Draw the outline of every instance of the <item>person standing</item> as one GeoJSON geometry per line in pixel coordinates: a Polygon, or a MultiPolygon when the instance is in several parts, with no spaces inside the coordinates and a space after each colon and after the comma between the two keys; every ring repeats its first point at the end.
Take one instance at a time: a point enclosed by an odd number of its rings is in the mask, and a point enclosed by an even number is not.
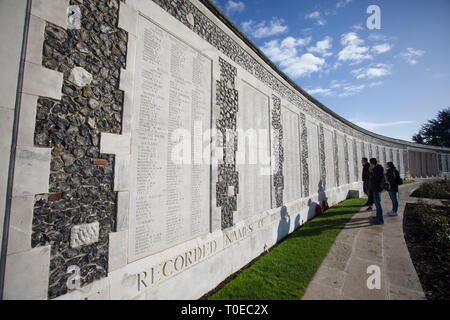
{"type": "Polygon", "coordinates": [[[371,211],[372,210],[373,200],[373,194],[370,190],[369,179],[369,171],[370,165],[367,158],[363,157],[361,161],[361,162],[363,166],[362,176],[363,184],[363,191],[368,197],[368,201],[364,204],[368,206],[367,211],[371,211]]]}
{"type": "Polygon", "coordinates": [[[400,178],[400,175],[398,171],[392,162],[387,162],[386,167],[386,177],[389,184],[389,187],[388,192],[390,197],[392,201],[392,211],[387,215],[393,216],[397,216],[398,214],[398,190],[399,192],[398,186],[398,182],[400,178]]]}
{"type": "Polygon", "coordinates": [[[385,180],[384,177],[384,170],[382,166],[378,164],[376,158],[372,158],[369,160],[370,164],[370,168],[372,172],[369,183],[370,184],[370,188],[373,193],[373,200],[376,207],[376,217],[373,218],[373,222],[377,224],[384,224],[383,212],[381,204],[381,192],[383,189],[383,184],[385,180]]]}

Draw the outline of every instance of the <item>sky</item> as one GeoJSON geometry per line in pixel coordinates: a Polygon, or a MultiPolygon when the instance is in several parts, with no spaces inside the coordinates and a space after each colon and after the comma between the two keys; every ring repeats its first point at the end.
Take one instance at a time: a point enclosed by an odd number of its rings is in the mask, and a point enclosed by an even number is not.
{"type": "Polygon", "coordinates": [[[450,106],[450,0],[302,0],[214,0],[217,6],[288,76],[311,95],[337,114],[366,129],[385,136],[410,141],[415,133],[429,120],[436,118],[438,111],[450,106]]]}

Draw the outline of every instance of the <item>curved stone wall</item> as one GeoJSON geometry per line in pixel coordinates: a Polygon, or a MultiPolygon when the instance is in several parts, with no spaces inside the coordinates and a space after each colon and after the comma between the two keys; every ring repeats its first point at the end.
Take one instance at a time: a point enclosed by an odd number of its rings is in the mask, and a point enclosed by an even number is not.
{"type": "Polygon", "coordinates": [[[31,10],[24,78],[10,222],[4,293],[6,298],[61,299],[107,298],[116,299],[175,299],[198,298],[314,216],[316,205],[326,200],[331,205],[344,200],[352,190],[362,191],[360,159],[375,157],[383,163],[392,160],[404,177],[436,177],[450,171],[450,149],[426,146],[381,136],[360,128],[332,112],[300,88],[263,55],[210,1],[204,0],[82,0],[34,0],[31,10]],[[188,163],[174,161],[175,150],[187,152],[188,163]],[[176,144],[180,136],[189,137],[188,147],[176,144]],[[246,161],[254,156],[257,162],[246,161]]]}

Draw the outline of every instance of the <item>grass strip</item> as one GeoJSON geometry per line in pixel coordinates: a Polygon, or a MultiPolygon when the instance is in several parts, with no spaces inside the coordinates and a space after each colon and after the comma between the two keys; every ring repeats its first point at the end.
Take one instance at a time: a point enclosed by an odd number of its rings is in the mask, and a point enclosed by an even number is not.
{"type": "Polygon", "coordinates": [[[308,285],[328,253],[336,238],[345,225],[360,209],[367,200],[363,199],[349,199],[326,211],[324,215],[316,217],[298,229],[281,242],[268,253],[242,272],[233,280],[228,283],[207,299],[213,300],[296,300],[302,297],[308,285]]]}

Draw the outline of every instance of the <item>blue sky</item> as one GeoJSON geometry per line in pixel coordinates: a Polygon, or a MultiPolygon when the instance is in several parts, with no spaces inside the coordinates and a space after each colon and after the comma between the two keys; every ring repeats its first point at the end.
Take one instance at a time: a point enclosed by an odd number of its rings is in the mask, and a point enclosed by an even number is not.
{"type": "Polygon", "coordinates": [[[423,123],[436,117],[438,111],[450,106],[450,0],[417,1],[413,0],[261,0],[215,0],[215,2],[236,25],[275,63],[292,79],[313,96],[336,113],[362,127],[382,135],[410,141],[413,134],[417,133],[423,123]],[[372,15],[366,12],[369,5],[378,5],[381,15],[381,29],[369,29],[365,22],[372,15]]]}

